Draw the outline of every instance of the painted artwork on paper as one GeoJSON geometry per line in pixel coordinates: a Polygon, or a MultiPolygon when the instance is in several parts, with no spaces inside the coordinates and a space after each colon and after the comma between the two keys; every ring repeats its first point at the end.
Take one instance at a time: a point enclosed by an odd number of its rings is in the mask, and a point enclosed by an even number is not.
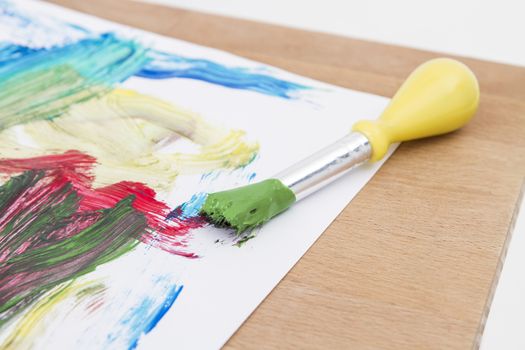
{"type": "MultiPolygon", "coordinates": [[[[136,39],[128,39],[115,32],[97,33],[58,20],[51,25],[26,15],[12,3],[1,2],[0,17],[5,36],[17,40],[1,42],[0,51],[0,171],[3,181],[0,192],[0,328],[9,335],[2,339],[2,348],[26,348],[60,330],[60,323],[80,316],[90,334],[92,345],[105,346],[119,344],[129,348],[136,346],[140,336],[149,332],[168,310],[184,287],[146,264],[154,264],[156,249],[191,259],[198,257],[187,245],[191,230],[205,224],[197,213],[205,195],[196,192],[190,201],[174,208],[164,201],[165,193],[174,189],[178,175],[189,173],[205,175],[215,172],[244,168],[257,157],[258,143],[246,139],[243,131],[216,127],[197,114],[160,99],[120,87],[121,83],[133,76],[149,79],[195,79],[233,89],[240,89],[287,99],[305,86],[239,67],[228,67],[210,60],[181,56],[149,48],[136,39]],[[118,282],[93,273],[101,266],[131,253],[141,256],[141,267],[135,273],[144,273],[150,286],[144,291],[118,289],[118,282]],[[180,140],[193,145],[197,152],[171,150],[180,140]],[[97,330],[96,319],[113,320],[113,326],[97,330]]],[[[254,176],[245,172],[239,173],[248,180],[254,176]]]]}
{"type": "MultiPolygon", "coordinates": [[[[317,214],[316,224],[298,224],[293,218],[276,225],[245,245],[254,232],[241,236],[209,226],[198,214],[208,191],[249,183],[266,176],[326,142],[345,125],[351,125],[346,112],[329,123],[318,123],[325,115],[321,110],[323,103],[336,112],[343,103],[364,98],[269,67],[210,49],[157,36],[42,3],[0,0],[0,349],[67,348],[131,348],[147,346],[154,332],[161,343],[176,333],[176,347],[184,348],[201,345],[219,348],[378,168],[364,169],[340,200],[324,200],[325,212],[317,214]],[[313,141],[306,131],[302,138],[288,139],[297,122],[318,136],[313,141]],[[209,337],[197,337],[203,324],[209,337]],[[285,237],[279,231],[289,231],[285,237]]],[[[369,97],[358,113],[381,108],[380,100],[369,97]]]]}

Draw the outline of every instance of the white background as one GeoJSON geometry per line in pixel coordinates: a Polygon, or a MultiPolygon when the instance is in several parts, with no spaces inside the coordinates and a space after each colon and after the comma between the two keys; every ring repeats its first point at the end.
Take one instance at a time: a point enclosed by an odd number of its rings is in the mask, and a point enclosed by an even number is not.
{"type": "MultiPolygon", "coordinates": [[[[356,1],[336,0],[266,0],[262,1],[228,0],[154,0],[156,2],[208,12],[250,19],[389,43],[525,66],[525,0],[503,0],[493,1],[481,0],[399,1],[379,0],[356,1]]],[[[482,349],[525,349],[525,338],[522,334],[525,320],[525,209],[518,219],[482,341],[482,349]]]]}

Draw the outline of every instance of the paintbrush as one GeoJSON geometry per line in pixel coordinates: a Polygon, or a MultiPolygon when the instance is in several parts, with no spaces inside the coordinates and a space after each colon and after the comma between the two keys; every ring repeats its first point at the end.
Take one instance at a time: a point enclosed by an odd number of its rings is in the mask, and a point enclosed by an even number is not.
{"type": "Polygon", "coordinates": [[[343,175],[356,166],[368,161],[374,162],[383,158],[391,144],[443,134],[459,129],[469,121],[476,111],[479,103],[479,88],[477,80],[472,71],[464,64],[455,60],[444,58],[437,58],[424,63],[415,69],[402,85],[380,117],[376,121],[362,120],[353,125],[351,133],[339,140],[269,179],[253,184],[229,190],[209,194],[200,211],[212,224],[234,228],[239,233],[251,229],[264,223],[285,210],[297,201],[302,199],[343,175]]]}

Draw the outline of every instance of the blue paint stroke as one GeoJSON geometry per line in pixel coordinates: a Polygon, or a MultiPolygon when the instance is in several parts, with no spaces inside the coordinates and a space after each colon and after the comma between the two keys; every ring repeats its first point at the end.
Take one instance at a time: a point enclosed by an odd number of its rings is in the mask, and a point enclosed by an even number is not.
{"type": "Polygon", "coordinates": [[[48,120],[58,117],[69,110],[71,106],[108,93],[114,89],[116,84],[121,82],[133,75],[148,61],[147,50],[135,41],[122,39],[111,33],[101,35],[47,48],[34,48],[13,44],[0,44],[0,130],[15,125],[43,119],[48,120]]]}
{"type": "Polygon", "coordinates": [[[145,326],[144,330],[144,334],[149,333],[158,323],[164,316],[172,306],[178,297],[182,290],[184,286],[173,286],[173,287],[168,294],[163,304],[157,309],[156,313],[152,315],[145,326]]]}
{"type": "Polygon", "coordinates": [[[183,203],[181,207],[182,211],[182,216],[183,218],[187,218],[196,216],[199,212],[205,201],[207,196],[207,193],[197,193],[192,196],[188,202],[183,203]]]}
{"type": "Polygon", "coordinates": [[[207,197],[207,193],[196,193],[186,202],[185,202],[173,210],[167,215],[166,220],[171,220],[175,219],[182,220],[198,217],[200,210],[204,203],[207,197]]]}
{"type": "Polygon", "coordinates": [[[142,68],[150,59],[146,56],[147,50],[135,41],[122,39],[111,33],[106,33],[96,37],[88,38],[64,45],[47,48],[33,48],[12,44],[0,43],[0,81],[4,81],[18,74],[44,70],[60,66],[66,66],[73,69],[92,84],[102,84],[111,85],[125,80],[142,68]]]}
{"type": "MultiPolygon", "coordinates": [[[[128,349],[134,349],[136,348],[141,337],[149,333],[158,323],[164,316],[172,306],[180,294],[183,288],[183,286],[172,285],[162,303],[159,305],[158,300],[152,297],[148,297],[142,300],[140,304],[129,310],[125,317],[121,320],[120,324],[127,329],[126,336],[129,340],[129,344],[128,349]]],[[[119,337],[121,334],[110,333],[107,338],[109,344],[119,337]]]]}
{"type": "Polygon", "coordinates": [[[216,171],[210,171],[212,172],[203,173],[200,180],[201,182],[204,181],[212,182],[218,179],[221,173],[222,172],[216,171]]]}
{"type": "Polygon", "coordinates": [[[269,75],[254,72],[244,67],[231,67],[208,60],[196,58],[189,58],[157,51],[151,50],[148,55],[151,59],[136,75],[142,77],[153,79],[180,78],[194,79],[235,89],[249,90],[268,95],[289,99],[293,97],[293,93],[300,90],[309,89],[307,86],[280,79],[269,75]]]}
{"type": "MultiPolygon", "coordinates": [[[[101,79],[105,72],[96,68],[105,67],[111,82],[121,82],[133,75],[150,79],[183,78],[197,80],[234,89],[245,90],[287,99],[297,98],[299,92],[311,88],[304,85],[281,79],[271,75],[262,73],[261,68],[233,67],[202,58],[193,58],[146,48],[136,41],[123,39],[112,33],[98,35],[78,25],[56,20],[40,21],[35,15],[25,14],[9,1],[0,0],[0,29],[3,22],[16,27],[12,30],[18,30],[28,46],[8,45],[0,42],[0,48],[4,63],[26,57],[28,63],[36,63],[35,69],[47,63],[41,61],[54,54],[56,64],[74,62],[75,69],[79,67],[85,77],[90,75],[101,73],[93,78],[101,79]],[[49,42],[40,43],[32,37],[49,38],[53,46],[48,48],[49,42]],[[132,69],[128,65],[132,56],[141,59],[134,62],[139,66],[132,69]],[[122,57],[123,61],[107,60],[116,55],[131,56],[122,57]],[[128,70],[125,74],[112,76],[114,70],[128,70]],[[77,59],[73,60],[72,51],[74,51],[77,59]],[[61,54],[66,56],[62,60],[58,58],[61,54]]],[[[9,26],[3,30],[10,30],[9,26]]]]}

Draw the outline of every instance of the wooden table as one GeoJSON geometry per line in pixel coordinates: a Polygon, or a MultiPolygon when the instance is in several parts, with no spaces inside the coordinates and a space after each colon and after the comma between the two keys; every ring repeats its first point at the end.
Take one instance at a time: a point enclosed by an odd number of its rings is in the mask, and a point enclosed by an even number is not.
{"type": "MultiPolygon", "coordinates": [[[[462,130],[444,137],[403,144],[373,179],[332,224],[315,244],[228,342],[226,348],[275,348],[432,349],[465,349],[477,346],[499,274],[516,213],[525,172],[525,69],[471,59],[463,59],[479,77],[482,92],[480,109],[472,123],[462,130]]],[[[126,1],[53,0],[58,4],[108,19],[169,36],[220,49],[336,85],[390,97],[411,70],[422,62],[440,55],[428,52],[175,9],[126,1]]]]}

